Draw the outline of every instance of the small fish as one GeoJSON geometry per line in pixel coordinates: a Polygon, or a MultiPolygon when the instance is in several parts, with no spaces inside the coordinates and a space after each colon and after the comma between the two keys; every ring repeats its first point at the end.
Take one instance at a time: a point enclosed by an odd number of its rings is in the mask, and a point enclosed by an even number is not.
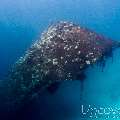
{"type": "Polygon", "coordinates": [[[83,81],[86,77],[84,73],[86,68],[96,63],[102,63],[100,64],[104,66],[104,65],[106,58],[112,56],[112,53],[113,49],[120,47],[120,43],[107,38],[81,26],[71,23],[73,22],[60,21],[48,27],[48,29],[42,33],[41,38],[41,39],[35,42],[27,51],[24,56],[20,58],[14,66],[9,75],[8,88],[7,86],[8,93],[7,98],[8,104],[17,108],[27,102],[36,95],[46,89],[47,89],[52,93],[54,93],[57,89],[62,81],[69,80],[78,80],[83,81]]]}

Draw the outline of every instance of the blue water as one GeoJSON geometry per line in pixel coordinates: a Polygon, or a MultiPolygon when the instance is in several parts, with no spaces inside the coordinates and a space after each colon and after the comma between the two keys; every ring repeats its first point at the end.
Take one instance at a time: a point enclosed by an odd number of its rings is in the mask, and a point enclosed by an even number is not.
{"type": "MultiPolygon", "coordinates": [[[[39,37],[41,33],[48,25],[60,20],[68,20],[86,27],[113,39],[114,40],[120,40],[120,0],[59,0],[61,1],[53,0],[18,0],[20,1],[14,0],[4,0],[0,2],[0,57],[0,79],[4,79],[6,76],[8,71],[12,65],[19,57],[23,55],[26,49],[39,37]]],[[[79,120],[81,119],[79,115],[81,102],[80,99],[80,84],[79,81],[67,82],[62,84],[56,94],[52,95],[43,96],[42,99],[37,98],[32,109],[26,113],[26,117],[30,116],[29,119],[39,120],[42,116],[42,120],[46,120],[51,117],[52,120],[59,120],[59,118],[64,120],[79,120]]],[[[85,89],[83,97],[85,103],[88,104],[102,105],[100,106],[107,105],[120,104],[120,73],[119,75],[120,67],[120,50],[116,50],[114,53],[114,58],[113,62],[109,59],[103,72],[102,73],[99,67],[91,68],[87,71],[87,78],[85,84],[85,89]]]]}

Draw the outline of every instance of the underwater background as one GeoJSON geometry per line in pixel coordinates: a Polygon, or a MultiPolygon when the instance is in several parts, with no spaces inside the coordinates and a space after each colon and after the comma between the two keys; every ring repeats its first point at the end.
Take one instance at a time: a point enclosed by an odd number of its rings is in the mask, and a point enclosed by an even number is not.
{"type": "MultiPolygon", "coordinates": [[[[89,28],[107,37],[120,41],[120,0],[59,0],[61,1],[53,0],[1,0],[0,5],[0,80],[6,79],[8,73],[14,63],[18,60],[20,56],[24,55],[25,52],[35,40],[39,38],[41,33],[47,28],[47,26],[57,21],[71,21],[82,26],[89,28]]],[[[62,83],[60,87],[56,93],[51,95],[46,91],[39,96],[34,100],[30,106],[20,113],[18,118],[16,114],[16,120],[20,119],[25,120],[49,120],[47,119],[54,120],[81,120],[80,111],[81,113],[81,103],[83,102],[86,106],[91,105],[95,106],[108,107],[108,106],[112,107],[116,106],[120,108],[120,62],[120,49],[114,51],[113,62],[111,58],[107,60],[103,73],[100,67],[96,66],[93,68],[89,68],[86,73],[87,77],[85,81],[84,88],[84,92],[83,97],[81,102],[80,93],[80,81],[74,81],[66,82],[62,83]]],[[[110,117],[109,120],[114,119],[120,119],[120,117],[116,118],[110,117]]],[[[86,117],[82,119],[88,120],[93,118],[86,117]]],[[[105,118],[98,118],[99,120],[103,120],[105,118]]],[[[115,117],[118,115],[114,115],[115,117]]]]}

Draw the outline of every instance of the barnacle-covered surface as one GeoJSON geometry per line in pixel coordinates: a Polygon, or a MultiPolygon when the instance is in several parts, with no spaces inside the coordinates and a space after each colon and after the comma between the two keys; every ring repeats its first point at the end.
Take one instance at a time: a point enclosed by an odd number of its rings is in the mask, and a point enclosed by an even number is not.
{"type": "Polygon", "coordinates": [[[31,47],[25,54],[25,56],[21,57],[15,65],[12,70],[10,76],[10,81],[9,88],[10,86],[9,94],[14,97],[8,97],[10,102],[13,102],[16,106],[23,101],[27,101],[26,99],[33,97],[36,93],[40,92],[51,85],[51,84],[55,82],[59,82],[65,80],[72,80],[81,79],[85,69],[89,66],[95,64],[93,63],[99,62],[101,63],[105,61],[105,60],[108,56],[112,55],[112,49],[118,46],[120,44],[116,42],[106,38],[92,31],[85,28],[83,28],[70,22],[59,22],[52,25],[45,31],[43,33],[40,40],[36,41],[31,47]]]}

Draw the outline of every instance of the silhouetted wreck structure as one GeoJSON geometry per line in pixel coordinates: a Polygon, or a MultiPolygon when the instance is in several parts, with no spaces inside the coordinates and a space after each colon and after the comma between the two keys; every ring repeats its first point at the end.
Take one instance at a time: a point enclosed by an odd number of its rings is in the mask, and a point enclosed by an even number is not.
{"type": "Polygon", "coordinates": [[[104,65],[104,63],[107,57],[111,56],[113,49],[119,47],[120,43],[104,37],[88,29],[79,26],[70,22],[65,22],[61,21],[63,22],[58,22],[50,26],[47,30],[43,32],[40,39],[33,44],[23,57],[20,58],[14,66],[11,72],[10,77],[8,88],[9,93],[8,98],[9,103],[7,103],[14,106],[15,104],[16,108],[26,102],[40,92],[47,88],[54,87],[55,84],[58,83],[56,88],[51,90],[54,92],[58,86],[59,83],[66,80],[79,80],[84,81],[85,77],[84,73],[86,68],[98,62],[99,62],[104,65]]]}

